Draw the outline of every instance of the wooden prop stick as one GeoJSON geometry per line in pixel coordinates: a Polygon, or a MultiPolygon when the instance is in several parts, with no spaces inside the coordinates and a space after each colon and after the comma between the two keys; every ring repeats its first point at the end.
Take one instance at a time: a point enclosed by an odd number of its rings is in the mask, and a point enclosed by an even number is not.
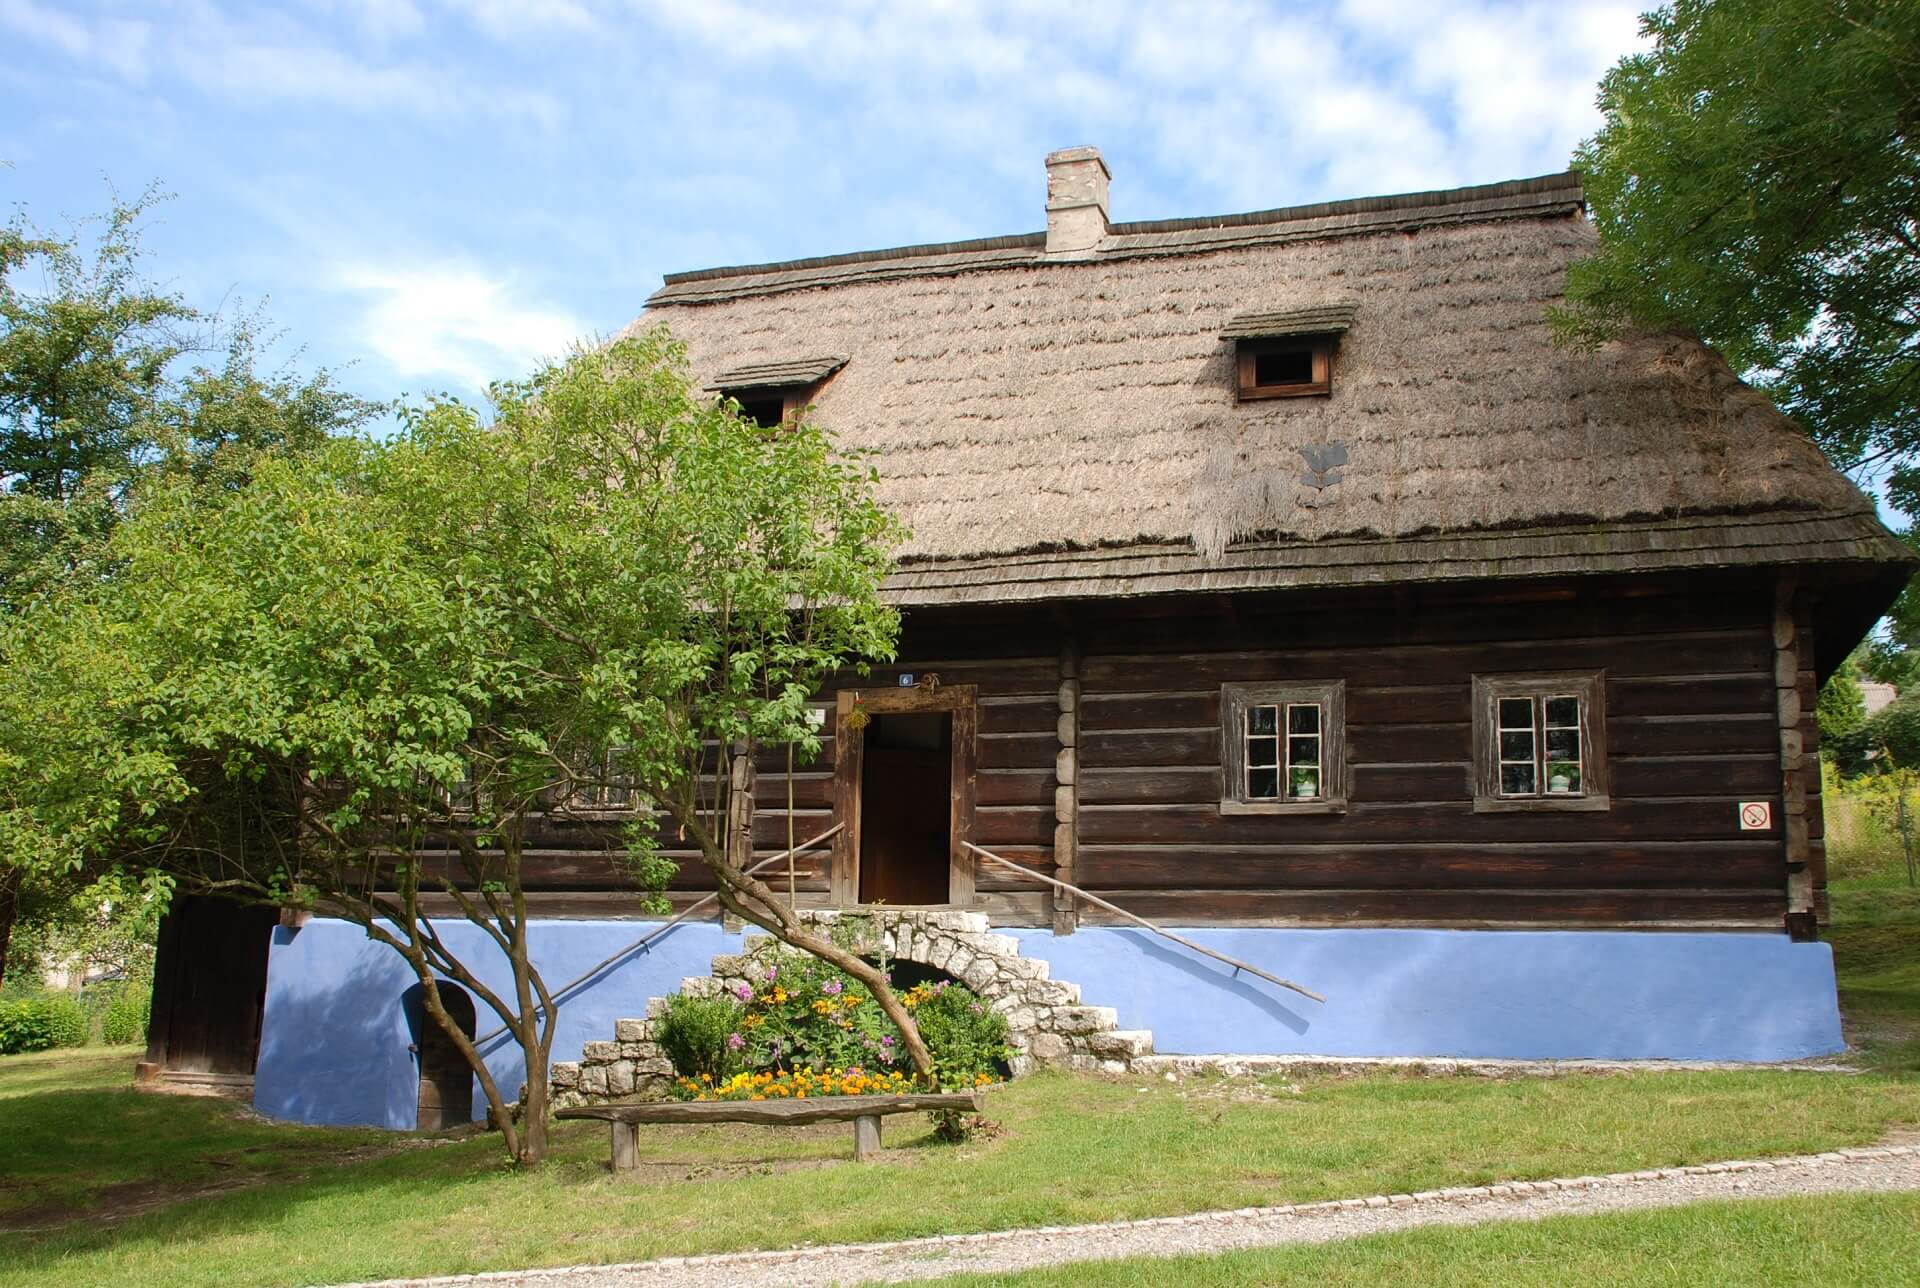
{"type": "Polygon", "coordinates": [[[1166,930],[1120,907],[1072,885],[1038,873],[995,854],[969,842],[964,842],[966,848],[980,856],[1018,874],[1069,892],[1090,903],[1197,953],[1217,960],[1319,1002],[1326,1002],[1325,997],[1298,984],[1226,955],[1166,930]]]}

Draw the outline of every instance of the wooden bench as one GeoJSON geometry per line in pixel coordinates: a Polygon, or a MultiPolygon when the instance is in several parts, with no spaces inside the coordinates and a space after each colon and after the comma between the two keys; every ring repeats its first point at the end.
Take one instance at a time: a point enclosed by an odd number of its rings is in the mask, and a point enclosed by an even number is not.
{"type": "Polygon", "coordinates": [[[639,1128],[642,1124],[688,1124],[738,1122],[765,1125],[795,1125],[852,1120],[856,1160],[871,1161],[881,1150],[881,1116],[918,1111],[979,1111],[984,1107],[982,1090],[953,1093],[859,1095],[756,1101],[610,1103],[569,1108],[556,1112],[559,1119],[598,1119],[610,1122],[613,1171],[620,1172],[637,1168],[639,1128]]]}

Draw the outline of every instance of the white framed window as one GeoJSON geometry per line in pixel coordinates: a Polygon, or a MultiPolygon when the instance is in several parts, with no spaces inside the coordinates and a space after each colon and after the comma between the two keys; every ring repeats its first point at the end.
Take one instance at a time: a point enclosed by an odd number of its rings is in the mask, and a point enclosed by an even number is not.
{"type": "Polygon", "coordinates": [[[1597,810],[1610,808],[1605,760],[1603,675],[1597,673],[1554,673],[1527,675],[1476,675],[1473,680],[1476,810],[1575,809],[1597,810]]]}
{"type": "Polygon", "coordinates": [[[1344,760],[1344,683],[1330,681],[1305,684],[1227,684],[1222,687],[1223,754],[1222,813],[1334,812],[1344,810],[1348,798],[1344,760]]]}

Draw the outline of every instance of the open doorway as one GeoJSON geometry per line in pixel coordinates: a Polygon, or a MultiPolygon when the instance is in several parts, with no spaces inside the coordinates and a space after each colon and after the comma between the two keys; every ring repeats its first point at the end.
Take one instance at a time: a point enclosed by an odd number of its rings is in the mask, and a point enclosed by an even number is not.
{"type": "Polygon", "coordinates": [[[860,902],[899,905],[945,904],[949,898],[951,738],[951,712],[903,712],[875,715],[865,730],[862,784],[860,902]]]}
{"type": "MultiPolygon", "coordinates": [[[[432,1132],[462,1126],[473,1121],[473,1071],[452,1039],[425,1009],[421,984],[409,989],[418,1012],[416,1049],[420,1074],[417,1108],[417,1129],[432,1132]]],[[[476,1032],[475,1003],[464,988],[441,979],[436,985],[443,1007],[470,1040],[476,1032]]]]}
{"type": "Polygon", "coordinates": [[[838,905],[881,903],[893,906],[970,905],[975,897],[974,860],[965,843],[971,840],[976,789],[977,692],[973,685],[941,685],[930,676],[930,684],[878,689],[841,691],[837,699],[834,814],[846,827],[835,843],[832,876],[833,898],[838,905]]]}

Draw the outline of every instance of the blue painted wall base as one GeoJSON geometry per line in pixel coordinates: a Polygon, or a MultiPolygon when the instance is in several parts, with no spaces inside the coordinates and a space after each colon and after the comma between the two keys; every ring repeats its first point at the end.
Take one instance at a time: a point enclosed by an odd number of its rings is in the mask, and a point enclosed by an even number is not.
{"type": "MultiPolygon", "coordinates": [[[[1825,944],[1796,944],[1777,934],[1211,928],[1179,933],[1327,995],[1320,1005],[1136,929],[1091,926],[1065,938],[1040,930],[1013,930],[1025,955],[1048,960],[1053,978],[1079,983],[1087,1003],[1115,1007],[1123,1028],[1153,1030],[1156,1050],[1167,1053],[1564,1059],[1586,1058],[1781,1061],[1842,1051],[1831,951],[1825,944]]],[[[271,1116],[308,1122],[414,1127],[419,1067],[409,1048],[419,1021],[401,1001],[415,981],[401,957],[348,923],[317,920],[300,929],[274,931],[254,1107],[271,1116]]],[[[553,1059],[577,1060],[584,1042],[611,1039],[615,1019],[642,1015],[647,998],[671,993],[685,976],[706,974],[713,955],[740,951],[741,939],[710,923],[687,923],[564,998],[553,1059]]],[[[645,922],[551,921],[532,927],[534,959],[555,987],[647,933],[645,922]]],[[[466,922],[440,922],[439,932],[491,987],[504,990],[510,978],[505,958],[466,922]]],[[[504,1036],[487,1045],[489,1067],[510,1097],[522,1082],[518,1050],[504,1036]]],[[[482,1033],[498,1025],[484,1004],[477,1008],[482,1033]]],[[[475,1086],[476,1118],[486,1105],[475,1086]]]]}
{"type": "Polygon", "coordinates": [[[1015,930],[1024,954],[1047,958],[1054,977],[1081,983],[1088,1003],[1117,1007],[1122,1028],[1151,1028],[1156,1050],[1164,1053],[1454,1057],[1498,1059],[1656,1059],[1773,1062],[1843,1051],[1831,950],[1825,943],[1793,943],[1782,934],[1222,928],[1179,930],[1182,936],[1325,994],[1322,1005],[1139,930],[1100,926],[1057,938],[1045,931],[1015,930]]]}

